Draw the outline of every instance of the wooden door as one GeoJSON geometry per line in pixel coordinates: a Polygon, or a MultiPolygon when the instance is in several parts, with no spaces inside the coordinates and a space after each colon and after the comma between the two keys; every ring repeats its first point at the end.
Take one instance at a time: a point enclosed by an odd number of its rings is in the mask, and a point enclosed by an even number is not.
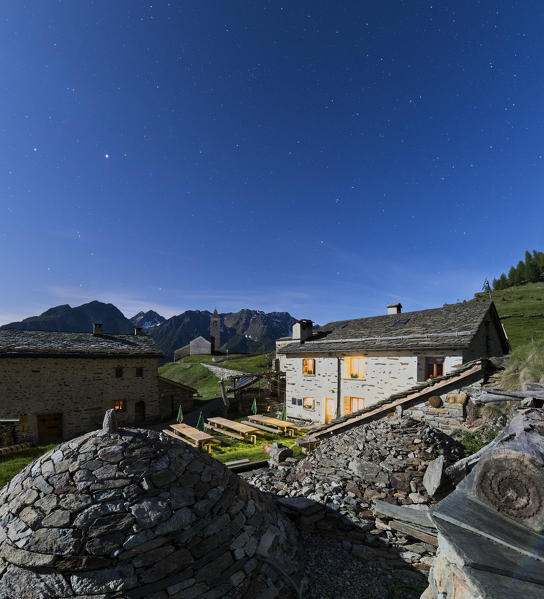
{"type": "Polygon", "coordinates": [[[143,401],[138,401],[135,405],[135,423],[143,423],[145,420],[145,402],[143,401]]]}
{"type": "Polygon", "coordinates": [[[331,398],[326,398],[325,423],[330,423],[335,416],[335,399],[331,398]]]}
{"type": "Polygon", "coordinates": [[[63,436],[62,433],[62,413],[55,413],[51,414],[45,414],[37,415],[37,439],[38,443],[43,444],[62,441],[63,436]]]}

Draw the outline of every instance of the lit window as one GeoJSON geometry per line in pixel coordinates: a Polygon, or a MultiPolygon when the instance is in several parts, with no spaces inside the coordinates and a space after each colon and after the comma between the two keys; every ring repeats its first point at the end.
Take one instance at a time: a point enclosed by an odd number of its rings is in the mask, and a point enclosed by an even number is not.
{"type": "Polygon", "coordinates": [[[443,376],[444,372],[444,357],[427,357],[425,365],[425,379],[443,376]]]}
{"type": "Polygon", "coordinates": [[[122,378],[123,376],[123,368],[121,367],[116,367],[115,370],[115,377],[118,378],[122,378]]]}
{"type": "Polygon", "coordinates": [[[365,379],[365,357],[347,357],[344,359],[345,373],[345,378],[365,379]]]}
{"type": "Polygon", "coordinates": [[[304,397],[303,400],[303,408],[309,410],[314,410],[315,408],[315,402],[314,398],[308,397],[304,397]]]}
{"type": "Polygon", "coordinates": [[[28,414],[24,414],[20,416],[19,421],[19,425],[18,427],[20,432],[27,432],[28,430],[28,414]]]}
{"type": "Polygon", "coordinates": [[[303,375],[315,375],[315,359],[307,358],[303,360],[303,375]]]}
{"type": "Polygon", "coordinates": [[[136,377],[143,377],[143,367],[136,367],[136,377]]]}
{"type": "Polygon", "coordinates": [[[117,412],[121,412],[126,411],[126,401],[124,400],[114,400],[114,410],[117,412]]]}
{"type": "Polygon", "coordinates": [[[344,396],[344,414],[350,414],[358,411],[364,408],[364,398],[347,396],[344,396]]]}

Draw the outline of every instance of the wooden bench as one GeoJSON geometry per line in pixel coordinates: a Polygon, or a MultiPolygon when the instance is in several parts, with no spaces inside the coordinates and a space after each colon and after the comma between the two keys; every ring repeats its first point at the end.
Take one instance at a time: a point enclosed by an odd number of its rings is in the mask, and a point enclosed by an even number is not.
{"type": "Polygon", "coordinates": [[[248,421],[242,421],[243,424],[251,425],[253,427],[260,430],[272,433],[277,435],[279,431],[276,429],[263,425],[248,421]]]}
{"type": "Polygon", "coordinates": [[[183,438],[179,435],[167,429],[163,429],[162,432],[163,433],[178,440],[178,441],[182,441],[196,448],[198,448],[197,444],[187,439],[183,438]]]}
{"type": "Polygon", "coordinates": [[[246,438],[245,437],[239,434],[230,431],[226,429],[214,426],[209,424],[205,424],[205,428],[232,437],[240,440],[244,440],[246,438]]]}
{"type": "Polygon", "coordinates": [[[224,463],[224,465],[230,468],[233,467],[241,465],[250,463],[250,459],[241,459],[239,460],[229,461],[224,463]]]}

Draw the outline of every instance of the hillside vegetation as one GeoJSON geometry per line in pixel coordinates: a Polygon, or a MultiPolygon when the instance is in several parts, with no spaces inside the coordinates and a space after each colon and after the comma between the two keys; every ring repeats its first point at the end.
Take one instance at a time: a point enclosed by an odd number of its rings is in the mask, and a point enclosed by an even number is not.
{"type": "MultiPolygon", "coordinates": [[[[513,349],[532,342],[544,339],[544,282],[537,282],[520,285],[490,292],[513,349]]],[[[489,292],[482,292],[475,295],[476,301],[489,301],[489,292]]]]}
{"type": "MultiPolygon", "coordinates": [[[[202,363],[213,363],[213,356],[207,355],[184,356],[180,361],[167,363],[159,368],[159,375],[193,387],[198,390],[202,400],[208,400],[220,396],[221,394],[218,378],[209,371],[202,363]]],[[[269,353],[249,356],[242,354],[233,355],[228,359],[215,364],[220,367],[243,372],[256,373],[269,371],[274,354],[269,353]]]]}

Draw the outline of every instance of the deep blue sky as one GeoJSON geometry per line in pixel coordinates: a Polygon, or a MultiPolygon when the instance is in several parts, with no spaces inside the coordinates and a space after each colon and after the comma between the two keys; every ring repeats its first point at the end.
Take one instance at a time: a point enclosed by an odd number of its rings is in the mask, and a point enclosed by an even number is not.
{"type": "Polygon", "coordinates": [[[321,322],[384,313],[386,304],[400,299],[406,310],[434,307],[468,297],[523,256],[524,250],[543,247],[544,131],[544,5],[540,0],[515,2],[437,1],[331,2],[183,1],[4,1],[0,15],[0,324],[64,303],[75,305],[94,299],[113,302],[128,315],[150,307],[168,316],[189,309],[237,310],[243,307],[284,311],[321,322]]]}

